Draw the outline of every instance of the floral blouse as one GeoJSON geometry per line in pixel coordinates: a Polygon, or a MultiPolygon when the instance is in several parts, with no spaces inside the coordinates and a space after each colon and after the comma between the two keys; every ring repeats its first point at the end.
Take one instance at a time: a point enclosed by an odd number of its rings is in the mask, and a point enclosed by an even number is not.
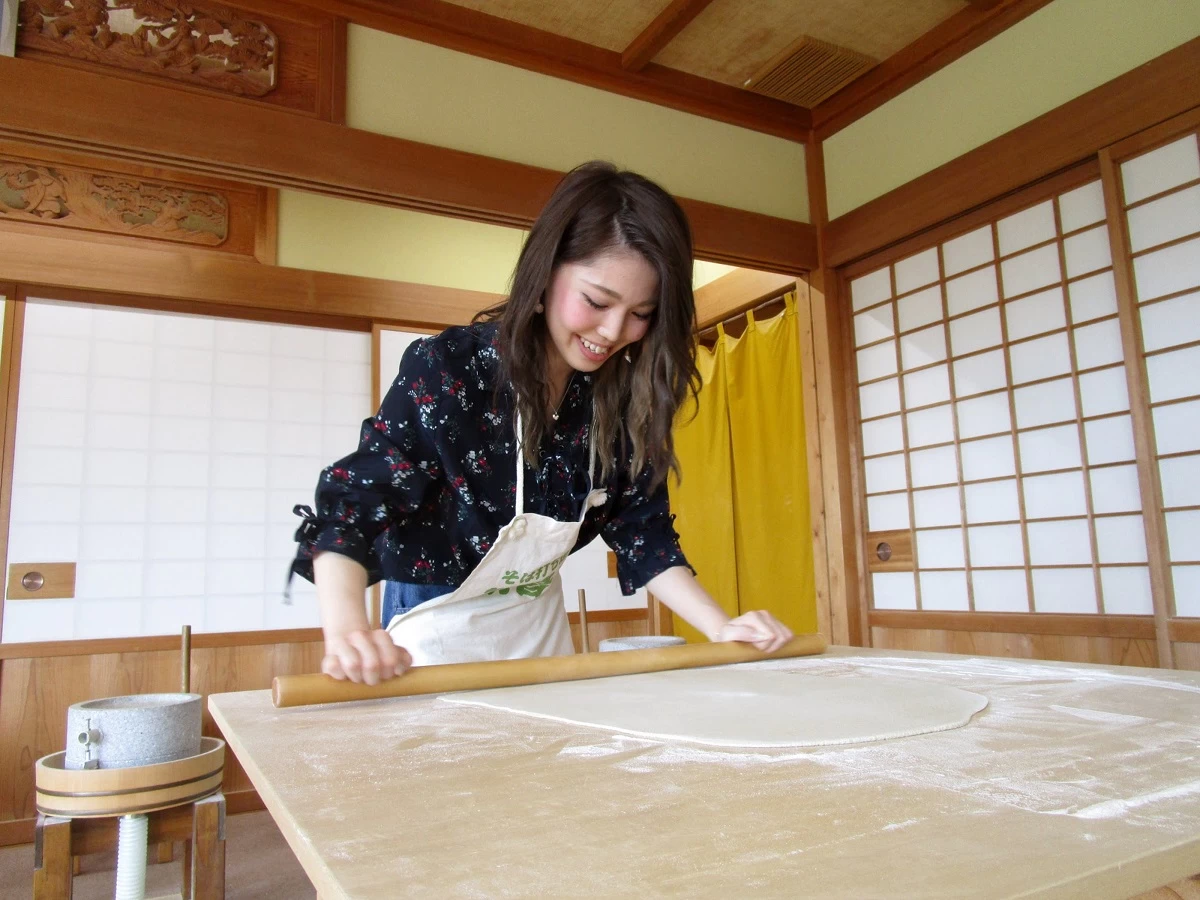
{"type": "MultiPolygon", "coordinates": [[[[296,536],[299,546],[292,571],[312,581],[312,556],[327,550],[344,554],[365,565],[370,583],[384,580],[457,587],[485,556],[499,532],[515,515],[516,467],[515,413],[507,393],[495,391],[499,362],[495,324],[475,324],[414,342],[406,351],[395,380],[376,415],[364,421],[358,450],[323,470],[316,490],[315,513],[303,506],[296,511],[306,517],[296,536]]],[[[626,596],[668,568],[688,564],[679,547],[665,485],[649,490],[650,470],[631,481],[626,464],[603,485],[609,500],[586,515],[575,549],[587,545],[599,534],[615,553],[621,590],[626,596]]],[[[589,438],[592,410],[592,378],[577,371],[570,382],[553,429],[540,450],[538,471],[526,470],[524,510],[564,521],[578,521],[588,491],[589,438]]]]}

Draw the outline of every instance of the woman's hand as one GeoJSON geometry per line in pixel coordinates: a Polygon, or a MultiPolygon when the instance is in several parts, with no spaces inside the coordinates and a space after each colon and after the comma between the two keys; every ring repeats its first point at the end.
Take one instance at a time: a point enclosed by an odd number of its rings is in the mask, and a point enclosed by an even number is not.
{"type": "Polygon", "coordinates": [[[740,641],[750,643],[758,649],[767,652],[778,650],[792,638],[793,634],[788,627],[767,612],[762,610],[749,612],[728,621],[712,639],[716,641],[740,641]]]}
{"type": "Polygon", "coordinates": [[[388,632],[381,629],[370,630],[361,629],[339,634],[325,634],[325,655],[322,662],[322,672],[336,679],[375,685],[381,681],[404,673],[412,664],[411,656],[405,649],[396,646],[388,632]]]}
{"type": "Polygon", "coordinates": [[[325,655],[322,661],[322,672],[335,678],[372,685],[405,672],[412,664],[411,657],[405,649],[396,646],[387,631],[372,628],[365,613],[364,598],[367,585],[367,570],[358,562],[335,552],[323,552],[314,557],[313,566],[325,643],[325,655]]]}
{"type": "Polygon", "coordinates": [[[646,585],[656,597],[712,641],[741,641],[749,643],[766,652],[777,650],[793,637],[793,632],[766,611],[753,611],[732,619],[703,588],[686,567],[679,566],[665,570],[646,585]]]}

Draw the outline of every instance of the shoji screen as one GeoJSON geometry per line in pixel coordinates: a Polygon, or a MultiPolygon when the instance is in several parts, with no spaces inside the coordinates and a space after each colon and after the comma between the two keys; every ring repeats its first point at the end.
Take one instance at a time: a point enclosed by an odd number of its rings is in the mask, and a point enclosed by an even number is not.
{"type": "Polygon", "coordinates": [[[1128,252],[1132,261],[1133,283],[1144,361],[1146,397],[1151,413],[1152,445],[1160,481],[1175,615],[1187,617],[1200,616],[1200,147],[1196,131],[1123,161],[1118,169],[1128,252]]]}
{"type": "Polygon", "coordinates": [[[913,563],[871,573],[874,608],[1007,612],[1152,614],[1152,599],[1121,335],[1102,188],[1098,179],[1041,200],[1020,210],[851,280],[868,547],[878,538],[912,537],[913,563]]]}
{"type": "Polygon", "coordinates": [[[77,562],[75,597],[58,600],[7,600],[4,606],[4,642],[169,634],[187,623],[198,631],[233,631],[316,626],[318,619],[312,585],[295,579],[293,605],[282,603],[285,574],[295,549],[293,504],[310,502],[322,466],[353,449],[370,404],[370,335],[267,323],[32,300],[26,305],[8,551],[10,563],[77,562]]]}

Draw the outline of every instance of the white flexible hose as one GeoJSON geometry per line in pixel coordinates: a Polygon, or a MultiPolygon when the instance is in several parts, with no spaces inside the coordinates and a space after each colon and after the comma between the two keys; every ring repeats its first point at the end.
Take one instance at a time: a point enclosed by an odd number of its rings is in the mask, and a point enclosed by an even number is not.
{"type": "Polygon", "coordinates": [[[147,851],[148,818],[141,814],[121,816],[119,823],[118,846],[115,900],[144,900],[147,851]]]}

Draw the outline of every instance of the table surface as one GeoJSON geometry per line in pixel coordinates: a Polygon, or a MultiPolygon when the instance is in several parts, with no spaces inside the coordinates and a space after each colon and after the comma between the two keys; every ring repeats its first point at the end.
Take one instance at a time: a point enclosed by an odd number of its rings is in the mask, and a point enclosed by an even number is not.
{"type": "Polygon", "coordinates": [[[1200,673],[833,647],[821,656],[746,665],[808,675],[889,677],[955,686],[987,695],[990,705],[963,729],[852,746],[737,751],[640,738],[492,709],[451,704],[430,696],[276,710],[267,691],[212,695],[209,706],[224,735],[322,897],[659,897],[962,898],[1125,898],[1200,871],[1200,673]]]}

